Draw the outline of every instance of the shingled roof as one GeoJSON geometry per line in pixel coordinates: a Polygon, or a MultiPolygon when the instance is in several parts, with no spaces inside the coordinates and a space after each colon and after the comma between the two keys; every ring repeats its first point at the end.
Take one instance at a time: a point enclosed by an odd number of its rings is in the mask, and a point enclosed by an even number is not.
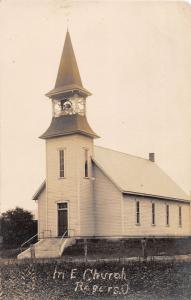
{"type": "Polygon", "coordinates": [[[146,195],[154,197],[161,198],[183,200],[190,200],[188,196],[156,163],[150,161],[150,160],[127,154],[101,147],[95,146],[93,160],[95,163],[105,174],[119,189],[122,193],[133,194],[146,195]]]}

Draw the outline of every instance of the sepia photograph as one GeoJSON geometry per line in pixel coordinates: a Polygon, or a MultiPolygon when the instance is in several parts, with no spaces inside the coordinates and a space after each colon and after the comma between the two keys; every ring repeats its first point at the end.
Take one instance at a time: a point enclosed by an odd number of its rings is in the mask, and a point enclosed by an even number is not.
{"type": "Polygon", "coordinates": [[[74,0],[0,0],[0,38],[1,42],[0,75],[0,300],[118,299],[139,300],[191,300],[191,294],[191,1],[74,0]]]}

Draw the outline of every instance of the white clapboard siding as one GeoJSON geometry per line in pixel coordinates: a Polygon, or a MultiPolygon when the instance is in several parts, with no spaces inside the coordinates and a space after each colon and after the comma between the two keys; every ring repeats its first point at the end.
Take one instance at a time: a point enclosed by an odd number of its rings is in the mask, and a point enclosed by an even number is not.
{"type": "Polygon", "coordinates": [[[157,236],[187,236],[191,234],[190,230],[191,226],[190,221],[190,207],[189,203],[185,203],[176,201],[162,200],[160,199],[152,200],[149,198],[130,196],[124,196],[124,200],[123,209],[124,216],[123,220],[124,224],[124,233],[131,236],[135,236],[139,235],[146,236],[152,235],[157,236]],[[136,200],[140,202],[140,225],[136,225],[136,200]],[[152,225],[152,202],[155,203],[155,225],[152,225]],[[169,206],[169,226],[166,225],[166,204],[170,205],[169,206]],[[179,226],[179,213],[178,208],[180,205],[182,208],[182,226],[179,226]]]}
{"type": "Polygon", "coordinates": [[[154,199],[143,197],[126,195],[122,196],[121,192],[117,188],[103,173],[97,166],[94,166],[94,174],[95,178],[94,187],[94,199],[95,221],[95,235],[102,236],[157,236],[187,236],[191,234],[190,209],[190,204],[173,200],[172,201],[168,200],[154,199]],[[140,225],[136,225],[136,200],[140,202],[140,225]],[[152,225],[152,202],[155,202],[155,225],[152,225]],[[166,204],[169,204],[169,226],[166,225],[166,204]],[[179,206],[182,206],[182,226],[179,226],[179,206]]]}
{"type": "Polygon", "coordinates": [[[117,236],[122,235],[122,223],[121,210],[122,194],[113,184],[102,172],[95,164],[94,167],[94,174],[95,178],[94,185],[94,198],[95,220],[95,236],[117,236]]]}
{"type": "MultiPolygon", "coordinates": [[[[75,235],[80,235],[93,234],[92,203],[92,196],[91,179],[84,179],[84,150],[86,147],[89,151],[89,156],[91,156],[93,151],[93,143],[91,139],[82,135],[72,135],[46,140],[46,175],[47,201],[48,219],[47,223],[48,225],[47,229],[51,230],[53,235],[57,237],[58,231],[57,206],[57,202],[68,202],[69,212],[69,229],[75,230],[75,235]],[[59,178],[59,149],[65,149],[65,178],[59,178]]],[[[91,174],[91,166],[90,168],[90,176],[91,174]]]]}
{"type": "Polygon", "coordinates": [[[46,229],[46,190],[44,189],[41,193],[38,199],[38,234],[39,234],[45,231],[46,229]]]}
{"type": "Polygon", "coordinates": [[[83,135],[75,134],[71,135],[49,139],[46,142],[46,188],[40,195],[38,201],[38,232],[51,231],[52,236],[58,236],[58,221],[57,204],[63,202],[68,202],[68,215],[69,229],[73,229],[75,235],[80,236],[187,236],[191,234],[191,220],[190,203],[181,202],[176,200],[171,200],[153,199],[146,197],[123,195],[119,189],[105,174],[98,166],[91,162],[91,156],[93,156],[93,140],[83,135]],[[59,149],[65,149],[65,178],[59,178],[59,149]],[[84,149],[89,149],[89,177],[84,179],[84,149]],[[140,225],[136,225],[136,200],[140,200],[140,225]],[[178,211],[178,206],[182,206],[182,226],[179,226],[178,211]],[[152,200],[155,204],[155,217],[156,223],[152,226],[152,200]],[[166,225],[166,204],[169,204],[169,226],[166,225]]]}

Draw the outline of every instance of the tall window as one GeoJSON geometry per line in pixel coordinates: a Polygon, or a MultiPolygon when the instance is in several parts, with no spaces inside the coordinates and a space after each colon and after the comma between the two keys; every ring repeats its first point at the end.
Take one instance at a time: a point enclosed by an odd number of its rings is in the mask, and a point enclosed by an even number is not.
{"type": "Polygon", "coordinates": [[[140,202],[138,201],[136,201],[136,224],[140,224],[140,202]]]}
{"type": "Polygon", "coordinates": [[[179,226],[182,226],[182,208],[183,207],[179,206],[179,226]]]}
{"type": "Polygon", "coordinates": [[[60,171],[59,169],[60,178],[63,178],[64,176],[64,150],[59,150],[59,165],[60,171]]]}
{"type": "Polygon", "coordinates": [[[155,225],[155,203],[152,203],[152,225],[155,225]]]}
{"type": "Polygon", "coordinates": [[[169,226],[169,205],[166,205],[166,225],[169,226]]]}
{"type": "Polygon", "coordinates": [[[83,150],[85,151],[84,155],[85,154],[84,169],[84,176],[87,178],[89,175],[88,158],[88,149],[83,150]]]}

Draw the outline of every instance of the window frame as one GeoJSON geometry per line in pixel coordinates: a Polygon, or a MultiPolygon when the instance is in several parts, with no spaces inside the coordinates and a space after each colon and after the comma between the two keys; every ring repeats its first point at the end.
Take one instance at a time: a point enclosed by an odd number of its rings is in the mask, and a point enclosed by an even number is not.
{"type": "Polygon", "coordinates": [[[182,227],[182,206],[178,206],[178,221],[179,227],[182,227]]]}
{"type": "Polygon", "coordinates": [[[61,179],[65,178],[65,150],[63,147],[62,149],[58,149],[59,157],[59,179],[61,179]],[[61,153],[63,153],[63,157],[61,157],[61,153]]]}
{"type": "Polygon", "coordinates": [[[156,206],[155,202],[151,202],[151,211],[152,209],[151,214],[151,218],[152,218],[151,222],[152,226],[155,226],[156,224],[156,206]]]}
{"type": "Polygon", "coordinates": [[[136,216],[136,225],[139,226],[141,224],[140,219],[140,201],[138,200],[136,200],[136,206],[135,204],[136,214],[135,218],[136,216]]]}
{"type": "Polygon", "coordinates": [[[68,202],[64,201],[65,202],[57,202],[57,210],[68,210],[68,202]],[[63,207],[58,207],[62,205],[63,205],[63,207]]]}
{"type": "Polygon", "coordinates": [[[88,179],[89,177],[89,150],[88,148],[84,148],[84,171],[83,169],[84,174],[84,178],[88,179]]]}
{"type": "Polygon", "coordinates": [[[166,204],[166,208],[165,206],[166,212],[166,226],[170,226],[170,209],[169,204],[166,204]]]}

